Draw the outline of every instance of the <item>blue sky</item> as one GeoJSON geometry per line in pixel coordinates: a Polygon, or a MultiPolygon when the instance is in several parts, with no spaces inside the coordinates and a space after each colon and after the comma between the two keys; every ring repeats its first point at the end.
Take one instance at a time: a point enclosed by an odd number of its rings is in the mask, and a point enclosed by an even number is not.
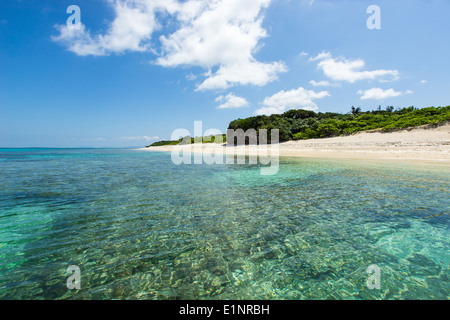
{"type": "Polygon", "coordinates": [[[324,112],[348,112],[353,105],[366,110],[380,106],[437,106],[450,104],[449,58],[450,46],[450,1],[446,0],[314,0],[69,0],[1,0],[0,8],[0,147],[127,147],[148,145],[154,140],[169,139],[174,129],[183,128],[193,132],[194,120],[203,121],[203,129],[216,128],[224,132],[231,120],[261,114],[281,113],[292,108],[303,108],[324,112]],[[368,29],[367,21],[371,15],[366,11],[371,4],[380,7],[381,29],[368,29]],[[71,15],[66,12],[70,4],[80,7],[81,23],[71,27],[66,21],[71,15]]]}

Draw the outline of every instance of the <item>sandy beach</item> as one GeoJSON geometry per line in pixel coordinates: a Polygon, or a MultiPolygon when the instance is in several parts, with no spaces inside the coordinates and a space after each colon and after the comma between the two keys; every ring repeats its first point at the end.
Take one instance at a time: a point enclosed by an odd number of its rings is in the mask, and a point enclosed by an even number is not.
{"type": "MultiPolygon", "coordinates": [[[[387,133],[379,132],[362,132],[354,135],[330,138],[283,142],[279,144],[279,155],[289,157],[327,158],[334,159],[355,159],[378,160],[400,160],[434,162],[450,164],[450,123],[445,125],[437,127],[424,126],[413,129],[387,133]]],[[[244,146],[232,147],[223,145],[215,148],[215,153],[230,154],[256,154],[259,149],[255,146],[244,146]]],[[[193,145],[185,146],[168,146],[144,148],[149,151],[165,151],[170,152],[174,150],[193,151],[193,145]]],[[[211,152],[211,145],[203,144],[200,149],[197,145],[196,151],[211,152]]]]}

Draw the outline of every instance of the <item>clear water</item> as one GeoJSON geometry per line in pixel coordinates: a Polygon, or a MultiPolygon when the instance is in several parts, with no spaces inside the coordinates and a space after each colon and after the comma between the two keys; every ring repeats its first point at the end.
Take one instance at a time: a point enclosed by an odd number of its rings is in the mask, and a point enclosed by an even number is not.
{"type": "Polygon", "coordinates": [[[258,166],[242,165],[172,165],[170,154],[123,150],[0,149],[0,299],[450,299],[450,239],[449,235],[450,173],[448,165],[429,166],[287,158],[282,160],[279,175],[262,177],[258,166]],[[68,265],[78,265],[81,269],[81,290],[69,291],[66,286],[68,265]],[[375,263],[381,270],[381,290],[368,290],[366,269],[375,263]]]}

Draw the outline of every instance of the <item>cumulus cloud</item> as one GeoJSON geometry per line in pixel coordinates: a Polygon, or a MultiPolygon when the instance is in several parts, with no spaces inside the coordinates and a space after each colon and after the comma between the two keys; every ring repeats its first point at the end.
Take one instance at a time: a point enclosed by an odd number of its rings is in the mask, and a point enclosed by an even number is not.
{"type": "Polygon", "coordinates": [[[211,73],[197,88],[197,90],[204,90],[225,89],[235,85],[251,85],[262,86],[277,79],[277,74],[288,70],[283,62],[264,63],[256,60],[254,56],[260,45],[260,40],[268,36],[262,25],[262,10],[268,7],[270,0],[199,0],[197,1],[188,1],[182,4],[178,19],[181,25],[179,29],[167,37],[161,36],[163,55],[157,59],[157,63],[163,66],[173,67],[183,65],[204,67],[210,69],[211,73]],[[211,70],[216,68],[215,73],[211,70]]]}
{"type": "Polygon", "coordinates": [[[67,47],[69,51],[73,52],[80,56],[85,56],[90,55],[97,56],[106,55],[106,51],[97,41],[93,39],[88,31],[86,31],[86,27],[82,24],[81,24],[79,29],[69,28],[64,25],[56,26],[60,33],[58,36],[53,36],[52,40],[61,44],[67,47]]]}
{"type": "Polygon", "coordinates": [[[325,97],[330,96],[329,92],[325,91],[317,92],[311,90],[307,90],[302,87],[298,87],[300,88],[288,91],[283,90],[277,93],[270,97],[266,97],[262,103],[264,107],[261,108],[256,111],[256,115],[266,115],[283,113],[288,108],[293,108],[311,110],[316,111],[318,108],[314,100],[321,99],[325,97]]]}
{"type": "Polygon", "coordinates": [[[200,66],[210,71],[202,83],[198,85],[197,90],[225,89],[237,85],[251,85],[262,86],[277,79],[279,73],[286,72],[287,68],[283,62],[262,62],[257,60],[254,55],[262,45],[261,40],[268,36],[266,30],[262,27],[263,13],[272,0],[108,0],[116,13],[105,34],[93,34],[82,24],[79,30],[62,25],[56,26],[60,34],[51,38],[55,41],[65,46],[70,50],[80,56],[94,55],[99,56],[129,51],[142,52],[157,52],[150,44],[154,31],[162,29],[157,13],[163,13],[168,21],[175,22],[176,27],[174,32],[160,37],[159,57],[155,60],[156,64],[166,67],[189,66],[200,66]]]}
{"type": "Polygon", "coordinates": [[[281,72],[286,72],[287,70],[284,63],[278,62],[268,64],[255,61],[248,61],[243,63],[236,63],[232,65],[227,65],[221,66],[215,74],[211,74],[204,82],[197,87],[197,90],[202,90],[225,89],[237,84],[244,85],[250,85],[263,86],[270,82],[274,81],[278,78],[277,74],[281,72]]]}
{"type": "Polygon", "coordinates": [[[150,50],[150,42],[152,33],[160,28],[156,18],[156,12],[162,12],[175,13],[178,7],[177,2],[173,0],[110,0],[109,2],[113,7],[115,14],[115,18],[110,24],[106,33],[93,35],[87,30],[85,25],[81,24],[81,28],[77,29],[71,28],[65,25],[55,26],[59,31],[59,35],[51,38],[56,42],[60,43],[76,54],[82,56],[92,55],[97,56],[107,55],[111,53],[122,53],[126,51],[136,51],[141,52],[150,50]]]}
{"type": "Polygon", "coordinates": [[[399,76],[398,70],[387,70],[381,69],[369,71],[364,70],[365,65],[365,61],[361,59],[352,60],[343,58],[335,58],[328,52],[323,52],[315,57],[308,59],[311,61],[319,61],[318,66],[324,73],[329,78],[335,81],[345,81],[352,83],[362,80],[374,80],[378,79],[383,82],[398,80],[399,76]]]}
{"type": "Polygon", "coordinates": [[[389,98],[401,96],[405,94],[413,94],[413,91],[409,90],[405,92],[398,92],[391,88],[386,90],[379,88],[371,88],[373,89],[365,90],[359,90],[357,93],[361,95],[361,100],[381,100],[389,98]]]}
{"type": "Polygon", "coordinates": [[[232,92],[226,96],[222,95],[215,99],[216,102],[224,102],[217,108],[220,109],[234,109],[246,107],[250,104],[249,103],[245,98],[235,96],[232,92]]]}

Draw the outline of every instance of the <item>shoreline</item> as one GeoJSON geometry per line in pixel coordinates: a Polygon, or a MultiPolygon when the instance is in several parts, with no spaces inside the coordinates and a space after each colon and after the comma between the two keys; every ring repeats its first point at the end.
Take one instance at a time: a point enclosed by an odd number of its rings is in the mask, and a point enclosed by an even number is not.
{"type": "MultiPolygon", "coordinates": [[[[280,157],[295,157],[329,159],[370,160],[400,160],[404,161],[441,163],[450,165],[450,123],[441,126],[432,128],[427,126],[387,133],[377,132],[362,132],[352,135],[329,138],[281,142],[278,148],[280,157]]],[[[258,146],[253,145],[247,146],[234,146],[202,144],[200,148],[198,145],[168,146],[142,148],[138,150],[171,152],[175,150],[187,152],[245,155],[258,155],[258,146]]],[[[268,145],[269,155],[271,147],[268,145]]]]}

